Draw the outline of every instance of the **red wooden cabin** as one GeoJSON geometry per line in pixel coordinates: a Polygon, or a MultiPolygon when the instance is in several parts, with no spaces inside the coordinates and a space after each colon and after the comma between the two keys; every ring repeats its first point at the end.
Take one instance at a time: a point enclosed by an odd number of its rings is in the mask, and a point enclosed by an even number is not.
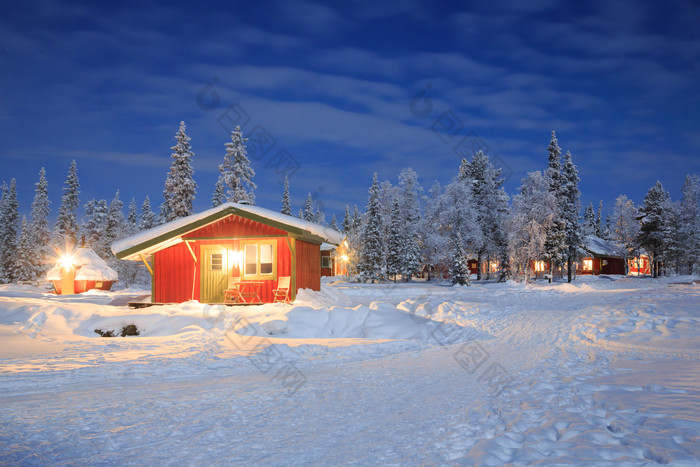
{"type": "Polygon", "coordinates": [[[584,248],[587,253],[578,265],[576,273],[580,275],[587,275],[614,274],[625,275],[625,267],[624,258],[618,254],[619,248],[613,243],[595,236],[588,236],[584,238],[584,248]]]}
{"type": "Polygon", "coordinates": [[[152,275],[152,303],[178,303],[190,300],[197,300],[203,303],[224,303],[224,293],[232,276],[256,288],[261,302],[266,303],[274,302],[272,290],[278,286],[278,278],[291,276],[290,296],[293,301],[298,289],[307,288],[320,291],[321,265],[321,243],[339,244],[344,237],[339,232],[322,226],[260,207],[233,203],[225,203],[215,208],[170,222],[114,243],[111,249],[119,259],[144,261],[152,275]]]}

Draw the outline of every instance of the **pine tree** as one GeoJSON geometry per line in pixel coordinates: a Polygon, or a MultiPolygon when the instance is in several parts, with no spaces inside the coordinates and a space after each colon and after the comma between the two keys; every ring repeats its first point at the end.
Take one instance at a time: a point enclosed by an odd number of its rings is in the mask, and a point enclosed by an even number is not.
{"type": "Polygon", "coordinates": [[[604,234],[603,235],[602,216],[603,201],[601,200],[600,200],[596,217],[595,222],[595,235],[599,237],[599,238],[603,238],[604,234]]]}
{"type": "Polygon", "coordinates": [[[508,209],[508,197],[502,187],[504,180],[500,178],[501,170],[493,167],[488,157],[482,151],[478,151],[470,161],[463,159],[458,178],[471,186],[473,202],[477,210],[477,223],[483,238],[482,246],[476,251],[477,267],[477,281],[482,279],[482,263],[484,259],[497,258],[502,259],[507,256],[504,225],[508,209]]]}
{"type": "Polygon", "coordinates": [[[216,207],[226,202],[225,190],[225,186],[224,186],[221,178],[220,176],[216,183],[214,192],[212,196],[212,207],[216,207]]]}
{"type": "Polygon", "coordinates": [[[335,214],[332,217],[330,224],[330,227],[334,230],[340,232],[335,214]]]}
{"type": "Polygon", "coordinates": [[[252,205],[255,205],[255,199],[254,190],[258,187],[253,181],[255,173],[250,165],[250,161],[247,157],[247,152],[245,143],[249,139],[243,137],[240,126],[236,126],[235,130],[231,134],[231,141],[226,144],[226,153],[223,164],[219,166],[220,173],[215,194],[215,196],[219,196],[217,205],[224,201],[219,193],[223,194],[225,189],[225,200],[228,202],[245,202],[252,205]]]}
{"type": "Polygon", "coordinates": [[[581,208],[580,201],[580,191],[578,187],[579,178],[576,166],[573,164],[571,155],[568,150],[564,158],[564,164],[562,168],[562,208],[561,217],[565,223],[565,233],[567,272],[567,282],[572,282],[573,266],[574,262],[580,254],[583,241],[579,216],[581,208]]]}
{"type": "Polygon", "coordinates": [[[680,242],[683,246],[687,274],[693,274],[697,272],[697,267],[700,263],[700,177],[696,174],[692,175],[687,175],[682,188],[682,197],[680,201],[679,211],[680,217],[680,242]]]}
{"type": "Polygon", "coordinates": [[[128,215],[126,220],[124,232],[123,231],[124,236],[129,236],[134,234],[139,231],[139,223],[137,206],[134,197],[132,197],[128,209],[128,215]]]}
{"type": "Polygon", "coordinates": [[[33,259],[36,257],[33,244],[33,235],[25,216],[23,216],[21,223],[21,231],[18,242],[15,268],[16,266],[16,280],[21,281],[28,281],[35,280],[37,276],[33,259]]]}
{"type": "Polygon", "coordinates": [[[352,224],[352,228],[357,232],[359,232],[361,228],[362,224],[362,216],[359,211],[356,204],[355,206],[354,204],[353,213],[352,224]]]}
{"type": "Polygon", "coordinates": [[[48,269],[53,253],[50,244],[51,235],[49,225],[50,202],[48,196],[48,186],[45,169],[42,167],[39,173],[39,181],[36,183],[35,194],[31,207],[31,220],[28,226],[30,237],[29,241],[33,249],[33,254],[30,259],[32,266],[32,278],[29,280],[34,280],[44,276],[48,269]]]}
{"type": "Polygon", "coordinates": [[[462,246],[463,242],[459,237],[458,233],[453,241],[454,247],[452,261],[450,270],[451,276],[452,284],[466,285],[470,285],[470,270],[468,264],[467,255],[462,246]]]}
{"type": "Polygon", "coordinates": [[[611,239],[621,247],[619,253],[625,260],[625,265],[627,269],[627,258],[636,256],[637,245],[636,244],[636,237],[639,231],[640,226],[637,220],[638,212],[633,202],[624,195],[620,195],[616,200],[612,216],[611,239]]]}
{"type": "Polygon", "coordinates": [[[399,224],[401,240],[400,263],[400,274],[409,282],[412,276],[419,273],[422,265],[421,246],[421,209],[420,202],[423,190],[418,181],[417,173],[411,168],[403,168],[399,175],[399,184],[395,195],[398,199],[399,207],[399,224]]]}
{"type": "Polygon", "coordinates": [[[484,240],[482,232],[478,225],[478,210],[475,203],[471,185],[457,178],[446,186],[440,200],[438,225],[439,232],[445,237],[445,242],[450,248],[449,258],[454,259],[456,255],[463,255],[466,261],[468,255],[474,255],[483,245],[484,240]]]}
{"type": "Polygon", "coordinates": [[[653,277],[659,277],[658,265],[665,247],[666,239],[664,235],[666,227],[666,218],[668,210],[671,209],[670,197],[659,181],[650,189],[645,197],[644,204],[638,211],[637,221],[640,220],[640,230],[636,237],[636,241],[637,245],[645,249],[650,255],[653,268],[653,277]]]}
{"type": "Polygon", "coordinates": [[[300,219],[304,219],[304,211],[301,209],[299,209],[297,215],[298,218],[300,219]]]}
{"type": "Polygon", "coordinates": [[[314,222],[315,220],[314,204],[312,195],[309,193],[305,201],[303,212],[303,219],[310,222],[314,222]]]}
{"type": "Polygon", "coordinates": [[[91,199],[85,206],[85,217],[81,232],[85,244],[101,257],[103,257],[103,253],[106,249],[104,245],[105,234],[109,209],[107,202],[103,199],[99,200],[91,199]]]}
{"type": "Polygon", "coordinates": [[[585,209],[582,230],[583,236],[596,236],[596,224],[594,208],[591,202],[585,209]]]}
{"type": "Polygon", "coordinates": [[[344,218],[342,222],[342,232],[348,234],[351,229],[352,225],[352,219],[350,216],[349,210],[349,206],[347,205],[346,204],[344,218]]]}
{"type": "Polygon", "coordinates": [[[284,188],[282,200],[282,206],[281,213],[287,215],[292,216],[292,212],[291,208],[290,197],[289,189],[290,189],[288,176],[285,176],[284,183],[284,188]]]}
{"type": "Polygon", "coordinates": [[[191,148],[190,139],[186,134],[186,127],[183,120],[175,137],[177,144],[170,149],[174,151],[171,155],[172,161],[170,169],[166,179],[163,194],[164,201],[161,206],[160,221],[167,222],[193,214],[193,202],[195,198],[197,185],[193,178],[194,172],[192,165],[192,159],[194,155],[191,148]]]}
{"type": "Polygon", "coordinates": [[[0,283],[5,283],[14,282],[18,279],[17,262],[17,251],[19,220],[18,205],[16,190],[16,180],[13,178],[8,186],[4,181],[2,185],[2,195],[0,198],[0,283]]]}
{"type": "Polygon", "coordinates": [[[379,203],[380,191],[376,172],[373,177],[373,182],[369,191],[370,195],[366,208],[363,221],[364,227],[360,241],[360,260],[357,265],[360,279],[366,281],[376,282],[384,280],[385,276],[385,254],[384,239],[382,233],[382,228],[381,207],[379,203]]]}
{"type": "Polygon", "coordinates": [[[54,248],[62,250],[67,247],[70,248],[77,244],[79,228],[77,218],[77,210],[80,204],[79,197],[79,182],[77,174],[77,164],[74,159],[70,166],[68,175],[63,190],[63,194],[56,223],[54,227],[51,244],[54,248]]]}
{"type": "Polygon", "coordinates": [[[141,207],[141,216],[139,224],[139,230],[141,231],[150,229],[156,226],[157,222],[156,216],[151,207],[150,199],[147,194],[141,207]]]}
{"type": "Polygon", "coordinates": [[[404,232],[402,228],[403,220],[398,199],[395,198],[393,202],[391,219],[387,237],[386,270],[388,276],[392,276],[396,283],[396,276],[402,273],[403,269],[403,259],[402,254],[404,247],[404,232]]]}
{"type": "Polygon", "coordinates": [[[123,204],[119,197],[119,190],[117,190],[114,197],[109,206],[103,241],[103,249],[100,256],[107,260],[113,257],[111,250],[111,246],[114,241],[122,237],[124,229],[124,225],[123,204]]]}
{"type": "Polygon", "coordinates": [[[547,149],[549,154],[548,163],[548,167],[545,174],[549,181],[549,190],[556,202],[556,208],[551,222],[547,230],[545,243],[542,258],[549,263],[549,280],[552,281],[553,273],[555,265],[559,265],[564,261],[567,249],[566,240],[566,222],[562,217],[564,198],[562,192],[563,181],[561,162],[561,151],[554,131],[553,130],[550,143],[547,149]]]}
{"type": "Polygon", "coordinates": [[[324,212],[321,210],[320,206],[317,206],[315,215],[314,216],[314,222],[320,225],[326,226],[325,216],[324,212]]]}
{"type": "Polygon", "coordinates": [[[439,272],[441,280],[443,277],[443,272],[448,261],[447,254],[450,249],[447,239],[440,227],[442,220],[442,203],[443,197],[442,188],[439,182],[436,180],[425,201],[425,214],[422,220],[421,232],[422,242],[421,254],[425,260],[428,272],[428,280],[430,280],[432,271],[439,272]]]}

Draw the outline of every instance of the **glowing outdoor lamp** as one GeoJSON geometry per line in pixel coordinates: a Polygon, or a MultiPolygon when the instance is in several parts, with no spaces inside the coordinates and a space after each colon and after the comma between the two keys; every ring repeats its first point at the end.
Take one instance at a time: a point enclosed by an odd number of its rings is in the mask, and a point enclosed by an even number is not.
{"type": "Polygon", "coordinates": [[[62,269],[61,282],[61,295],[70,294],[75,294],[75,276],[74,259],[72,255],[67,253],[60,256],[58,262],[62,269]]]}

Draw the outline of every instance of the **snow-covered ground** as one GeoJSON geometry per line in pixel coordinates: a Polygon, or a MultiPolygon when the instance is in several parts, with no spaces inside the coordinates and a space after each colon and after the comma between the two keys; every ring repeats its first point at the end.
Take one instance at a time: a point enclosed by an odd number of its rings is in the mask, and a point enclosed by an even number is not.
{"type": "Polygon", "coordinates": [[[42,464],[324,464],[529,464],[541,462],[607,465],[700,464],[700,286],[689,283],[695,278],[583,278],[572,284],[477,284],[465,288],[423,283],[372,285],[327,281],[320,292],[303,291],[294,305],[275,304],[245,307],[204,306],[196,302],[134,310],[124,305],[148,291],[92,292],[77,296],[54,296],[29,287],[0,285],[0,463],[42,464]],[[117,330],[134,323],[142,334],[132,337],[100,338],[93,330],[117,330]]]}

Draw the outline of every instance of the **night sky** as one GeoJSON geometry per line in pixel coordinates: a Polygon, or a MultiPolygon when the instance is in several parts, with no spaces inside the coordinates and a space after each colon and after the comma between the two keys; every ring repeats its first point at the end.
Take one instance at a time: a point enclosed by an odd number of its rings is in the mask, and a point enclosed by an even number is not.
{"type": "Polygon", "coordinates": [[[46,166],[54,218],[70,162],[77,159],[83,205],[92,197],[110,200],[119,187],[125,207],[133,195],[139,206],[147,193],[158,208],[179,121],[185,120],[195,156],[196,212],[208,208],[230,129],[239,122],[245,135],[257,137],[249,150],[256,176],[258,205],[279,210],[282,190],[280,176],[289,173],[294,213],[310,191],[323,207],[328,221],[334,213],[341,221],[345,203],[364,208],[373,171],[394,183],[401,167],[414,167],[426,192],[436,179],[444,183],[456,175],[462,154],[482,147],[507,174],[506,189],[512,196],[527,172],[545,168],[551,130],[556,130],[563,151],[570,150],[579,169],[583,205],[603,199],[609,211],[618,194],[626,194],[638,204],[658,178],[677,200],[686,173],[700,173],[700,35],[698,2],[575,2],[564,8],[557,2],[467,2],[443,3],[409,1],[320,3],[289,1],[210,2],[75,2],[31,1],[3,3],[0,19],[0,180],[17,179],[21,214],[28,214],[39,169],[46,166]]]}

